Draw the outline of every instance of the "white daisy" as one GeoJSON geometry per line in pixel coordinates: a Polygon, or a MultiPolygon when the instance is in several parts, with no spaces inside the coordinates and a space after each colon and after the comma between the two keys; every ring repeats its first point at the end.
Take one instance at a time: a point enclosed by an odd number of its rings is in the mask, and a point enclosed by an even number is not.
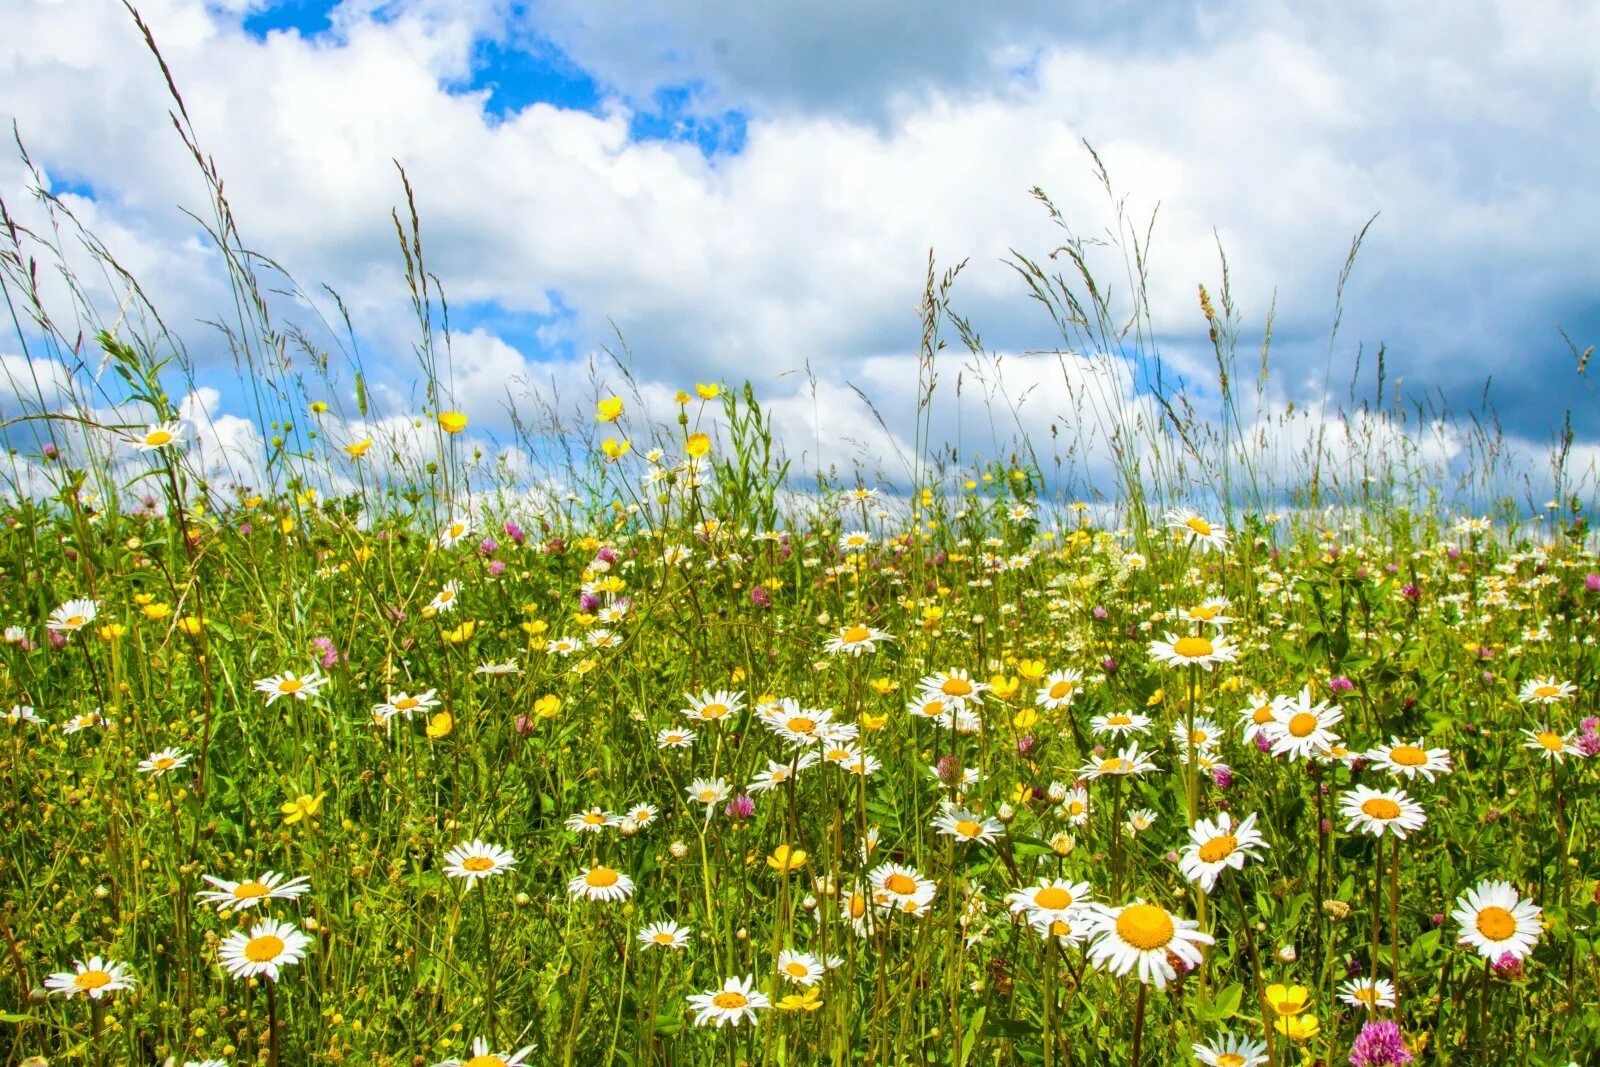
{"type": "Polygon", "coordinates": [[[454,609],[456,605],[460,588],[459,581],[451,580],[444,583],[440,590],[430,602],[428,606],[432,611],[439,613],[446,613],[454,609]]]}
{"type": "Polygon", "coordinates": [[[1365,754],[1368,760],[1399,777],[1412,778],[1420,775],[1432,782],[1437,774],[1448,774],[1452,770],[1449,751],[1442,748],[1425,748],[1421,738],[1414,743],[1401,741],[1397,738],[1391,738],[1390,744],[1373,747],[1365,754]]]}
{"type": "Polygon", "coordinates": [[[474,1038],[471,1048],[473,1055],[469,1060],[448,1059],[440,1062],[436,1067],[524,1067],[535,1046],[529,1045],[510,1053],[499,1053],[491,1052],[489,1042],[481,1036],[474,1038]]]}
{"type": "Polygon", "coordinates": [[[1091,717],[1091,729],[1094,734],[1115,737],[1130,734],[1144,734],[1148,729],[1152,720],[1149,716],[1126,710],[1091,717]]]}
{"type": "Polygon", "coordinates": [[[1255,826],[1257,816],[1254,812],[1235,826],[1229,812],[1221,812],[1215,820],[1200,819],[1189,830],[1189,841],[1180,860],[1180,872],[1191,881],[1196,882],[1208,893],[1214,889],[1218,875],[1226,868],[1241,870],[1247,859],[1260,859],[1259,850],[1269,847],[1255,826]]]}
{"type": "Polygon", "coordinates": [[[145,452],[157,451],[166,448],[182,445],[182,425],[177,421],[169,421],[161,424],[151,424],[141,433],[133,435],[130,440],[133,446],[140,451],[145,452]]]}
{"type": "Polygon", "coordinates": [[[50,614],[47,621],[47,628],[58,633],[70,633],[81,629],[93,622],[98,614],[98,605],[96,601],[88,599],[76,599],[67,602],[56,608],[50,614]]]}
{"type": "Polygon", "coordinates": [[[75,971],[52,973],[46,977],[44,984],[48,992],[70,998],[84,993],[96,1001],[112,993],[133,988],[136,982],[125,964],[93,955],[88,961],[74,960],[75,971]]]}
{"type": "Polygon", "coordinates": [[[602,865],[581,869],[578,875],[569,880],[567,888],[570,895],[593,901],[613,902],[627,899],[632,893],[634,886],[632,879],[612,868],[602,865]]]}
{"type": "Polygon", "coordinates": [[[1390,980],[1381,978],[1359,977],[1343,982],[1338,989],[1339,999],[1349,1005],[1364,1008],[1369,1012],[1396,1007],[1396,988],[1390,980]]]}
{"type": "Polygon", "coordinates": [[[805,987],[812,986],[823,977],[825,969],[821,961],[812,954],[790,950],[784,950],[779,953],[776,967],[779,975],[789,982],[805,987]]]}
{"type": "Polygon", "coordinates": [[[401,692],[389,696],[386,702],[375,705],[372,712],[375,717],[386,721],[398,715],[402,715],[409,719],[414,715],[420,713],[425,714],[439,705],[435,689],[430,689],[417,695],[401,692]]]}
{"type": "Polygon", "coordinates": [[[892,635],[861,623],[854,623],[841,628],[835,636],[828,639],[824,646],[825,651],[834,654],[842,653],[858,656],[864,653],[876,652],[877,643],[893,640],[892,635]]]}
{"type": "Polygon", "coordinates": [[[708,724],[718,724],[735,717],[743,710],[743,698],[740,694],[724,690],[713,691],[704,691],[699,694],[688,693],[684,696],[689,705],[680,712],[693,721],[708,724]]]}
{"type": "Polygon", "coordinates": [[[888,862],[872,870],[869,875],[873,901],[881,910],[920,916],[924,914],[936,894],[936,884],[923,876],[913,868],[888,862]]]}
{"type": "Polygon", "coordinates": [[[1119,975],[1135,972],[1139,981],[1162,989],[1177,976],[1171,960],[1175,959],[1191,968],[1199,965],[1204,958],[1200,946],[1214,943],[1212,936],[1199,930],[1196,922],[1174,915],[1158,905],[1140,901],[1120,907],[1095,912],[1096,930],[1088,951],[1090,961],[1119,975]]]}
{"type": "Polygon", "coordinates": [[[1196,1043],[1191,1046],[1196,1059],[1207,1067],[1257,1067],[1268,1062],[1266,1043],[1256,1038],[1231,1034],[1224,1034],[1209,1044],[1196,1043]]]}
{"type": "Polygon", "coordinates": [[[696,736],[693,731],[685,728],[667,728],[659,731],[656,736],[657,747],[662,749],[673,748],[686,749],[692,746],[696,736]]]}
{"type": "Polygon", "coordinates": [[[516,865],[516,859],[511,850],[475,839],[470,842],[460,844],[443,855],[444,869],[447,876],[466,879],[464,891],[469,891],[478,880],[499,875],[516,865]]]}
{"type": "Polygon", "coordinates": [[[1580,759],[1584,753],[1577,747],[1577,736],[1575,730],[1562,733],[1542,725],[1535,729],[1522,729],[1526,739],[1523,747],[1541,753],[1545,758],[1563,762],[1568,755],[1580,759]]]}
{"type": "Polygon", "coordinates": [[[1458,898],[1452,916],[1461,928],[1459,942],[1472,948],[1491,962],[1507,953],[1520,961],[1529,955],[1542,934],[1541,909],[1531,901],[1521,897],[1509,882],[1485,880],[1458,898]]]}
{"type": "Polygon", "coordinates": [[[303,876],[287,879],[286,875],[273,871],[268,871],[258,878],[235,882],[204,874],[202,878],[217,889],[198,891],[196,895],[204,902],[217,905],[219,911],[244,911],[269,899],[294,900],[309,890],[309,879],[303,876]]]}
{"type": "Polygon", "coordinates": [[[1226,529],[1219,525],[1214,525],[1194,511],[1186,508],[1179,508],[1168,512],[1165,518],[1168,528],[1177,531],[1187,543],[1204,551],[1225,550],[1229,541],[1226,529]]]}
{"type": "Polygon", "coordinates": [[[1176,667],[1199,666],[1209,671],[1215,664],[1235,662],[1239,650],[1224,637],[1212,638],[1194,635],[1180,637],[1169,632],[1165,634],[1163,639],[1149,642],[1148,654],[1159,662],[1176,667]]]}
{"type": "Polygon", "coordinates": [[[158,776],[168,773],[186,765],[192,757],[178,748],[171,747],[152,753],[146,759],[139,762],[137,768],[138,772],[158,776]]]}
{"type": "Polygon", "coordinates": [[[438,543],[444,547],[452,547],[467,537],[472,533],[471,524],[465,520],[457,518],[451,518],[442,528],[438,536],[438,543]]]}
{"type": "Polygon", "coordinates": [[[1092,902],[1092,891],[1086,882],[1072,882],[1062,879],[1043,879],[1033,886],[1012,891],[1005,898],[1012,913],[1026,916],[1030,921],[1040,919],[1059,919],[1070,920],[1095,910],[1098,906],[1092,902]]]}
{"type": "Polygon", "coordinates": [[[610,827],[618,825],[621,821],[617,816],[597,807],[593,807],[568,817],[564,823],[568,830],[578,832],[599,833],[610,827]]]}
{"type": "Polygon", "coordinates": [[[1425,825],[1426,817],[1422,806],[1409,798],[1404,790],[1381,791],[1358,785],[1345,793],[1340,801],[1340,812],[1348,819],[1346,830],[1360,829],[1364,833],[1381,837],[1386,831],[1401,839],[1425,825]]]}
{"type": "Polygon", "coordinates": [[[289,697],[303,702],[318,694],[319,689],[330,680],[314,668],[307,675],[300,675],[294,672],[286,672],[254,681],[254,689],[267,695],[266,703],[268,707],[280,698],[289,697]]]}
{"type": "Polygon", "coordinates": [[[721,988],[704,993],[690,995],[687,999],[691,1007],[696,1010],[695,1024],[701,1026],[713,1023],[717,1026],[732,1025],[736,1026],[747,1020],[754,1026],[758,1021],[756,1012],[770,1008],[770,1002],[764,994],[756,991],[753,976],[747,975],[742,979],[730,977],[725,980],[721,988]]]}
{"type": "Polygon", "coordinates": [[[998,820],[957,809],[952,809],[942,813],[932,821],[932,826],[942,835],[947,835],[965,843],[992,844],[1004,828],[998,820]]]}
{"type": "Polygon", "coordinates": [[[1035,696],[1035,704],[1048,710],[1058,710],[1070,707],[1079,693],[1082,682],[1082,671],[1075,669],[1066,669],[1052,672],[1044,679],[1035,696]]]}
{"type": "Polygon", "coordinates": [[[220,945],[219,958],[225,970],[234,978],[250,978],[264,975],[274,981],[278,980],[281,968],[298,964],[305,954],[310,942],[309,937],[291,924],[265,919],[251,928],[248,934],[236,930],[220,945]]]}
{"type": "Polygon", "coordinates": [[[1576,693],[1576,687],[1569,682],[1559,681],[1553,677],[1534,678],[1524,684],[1519,693],[1519,700],[1524,703],[1550,705],[1570,700],[1576,693]]]}
{"type": "Polygon", "coordinates": [[[1342,709],[1325,701],[1312,704],[1308,688],[1303,688],[1297,697],[1278,697],[1274,703],[1273,719],[1262,731],[1271,743],[1272,755],[1285,755],[1291,760],[1310,759],[1315,753],[1336,743],[1340,738],[1331,728],[1343,719],[1342,709]]]}
{"type": "Polygon", "coordinates": [[[687,947],[692,937],[692,930],[673,921],[663,921],[647,925],[637,934],[637,939],[647,948],[651,947],[678,950],[687,947]]]}

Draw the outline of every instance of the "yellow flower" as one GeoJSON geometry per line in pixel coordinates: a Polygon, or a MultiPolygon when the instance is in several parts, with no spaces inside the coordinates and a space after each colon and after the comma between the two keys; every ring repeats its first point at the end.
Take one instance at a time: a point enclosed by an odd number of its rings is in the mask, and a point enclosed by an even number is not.
{"type": "Polygon", "coordinates": [[[1273,1025],[1276,1030],[1296,1042],[1304,1042],[1316,1036],[1320,1031],[1319,1021],[1314,1014],[1286,1016],[1278,1019],[1273,1025]]]}
{"type": "Polygon", "coordinates": [[[314,488],[308,488],[296,494],[297,503],[302,506],[310,506],[316,503],[317,495],[317,490],[314,488]]]}
{"type": "Polygon", "coordinates": [[[711,445],[711,440],[708,434],[701,432],[697,432],[688,437],[685,446],[686,455],[696,458],[703,456],[709,452],[711,445]]]}
{"type": "Polygon", "coordinates": [[[781,999],[776,1005],[780,1010],[792,1012],[799,1011],[812,1012],[818,1010],[823,1004],[820,995],[820,986],[813,985],[800,994],[791,994],[781,999]]]}
{"type": "Polygon", "coordinates": [[[736,685],[744,681],[746,677],[746,670],[742,667],[735,667],[731,675],[731,682],[736,685]]]}
{"type": "Polygon", "coordinates": [[[1003,675],[997,674],[989,679],[990,690],[998,699],[1008,700],[1015,696],[1020,686],[1020,679],[1016,677],[1007,678],[1003,675]]]}
{"type": "Polygon", "coordinates": [[[1037,710],[1032,706],[1021,709],[1014,717],[1013,722],[1014,727],[1019,730],[1028,730],[1037,723],[1039,716],[1037,710]]]}
{"type": "Polygon", "coordinates": [[[616,460],[627,454],[631,449],[631,442],[625,439],[620,442],[613,438],[606,438],[601,445],[601,449],[608,459],[616,460]]]}
{"type": "Polygon", "coordinates": [[[449,735],[453,728],[453,718],[448,712],[440,711],[432,716],[425,729],[426,736],[431,739],[440,739],[449,735]]]}
{"type": "Polygon", "coordinates": [[[1156,689],[1147,700],[1146,707],[1153,707],[1161,704],[1164,698],[1164,689],[1156,689]]]}
{"type": "MultiPolygon", "coordinates": [[[[151,604],[155,599],[154,594],[144,593],[134,595],[133,599],[135,604],[141,607],[151,604]]],[[[138,545],[130,546],[130,550],[136,549],[138,545]]]]}
{"type": "Polygon", "coordinates": [[[200,618],[195,616],[183,616],[176,624],[177,629],[184,634],[191,637],[199,635],[203,626],[200,618]]]}
{"type": "Polygon", "coordinates": [[[581,676],[591,672],[599,666],[599,661],[592,658],[586,658],[578,663],[572,668],[572,672],[581,676]]]}
{"type": "Polygon", "coordinates": [[[894,692],[898,689],[898,683],[888,678],[880,677],[871,680],[869,684],[875,693],[881,696],[886,696],[894,692]]]}
{"type": "Polygon", "coordinates": [[[720,395],[721,391],[720,385],[713,383],[696,383],[695,390],[699,397],[703,400],[709,400],[714,399],[720,395]]]}
{"type": "Polygon", "coordinates": [[[253,509],[260,506],[263,501],[262,497],[258,495],[254,495],[247,498],[243,501],[244,507],[253,509]]]}
{"type": "Polygon", "coordinates": [[[472,636],[476,628],[476,621],[468,620],[463,622],[453,630],[446,631],[442,634],[442,638],[446,643],[455,644],[464,642],[472,636]]]}
{"type": "Polygon", "coordinates": [[[1306,1008],[1309,994],[1306,988],[1298,985],[1287,987],[1281,984],[1273,984],[1268,986],[1266,993],[1267,1000],[1277,1014],[1281,1016],[1296,1016],[1306,1008]]]}
{"type": "Polygon", "coordinates": [[[533,709],[535,716],[540,719],[550,719],[560,712],[561,704],[560,698],[550,693],[540,697],[534,702],[533,709]]]}
{"type": "Polygon", "coordinates": [[[690,396],[686,391],[680,390],[675,394],[675,401],[679,406],[687,405],[690,401],[690,396]]]}
{"type": "Polygon", "coordinates": [[[292,531],[295,527],[294,519],[290,516],[285,515],[281,518],[279,522],[280,531],[286,535],[292,531]]]}
{"type": "Polygon", "coordinates": [[[526,621],[520,624],[522,629],[531,636],[537,636],[548,630],[549,624],[542,620],[535,619],[526,621]]]}
{"type": "Polygon", "coordinates": [[[165,618],[171,613],[171,606],[165,603],[154,603],[146,601],[142,609],[144,615],[151,620],[160,620],[165,618]]]}
{"type": "Polygon", "coordinates": [[[767,859],[767,865],[774,870],[782,874],[786,874],[804,866],[808,859],[808,854],[805,850],[791,848],[788,844],[780,844],[767,859]]]}
{"type": "Polygon", "coordinates": [[[884,728],[888,720],[888,714],[874,714],[863,712],[861,716],[861,726],[869,732],[875,732],[884,728]]]}
{"type": "Polygon", "coordinates": [[[362,456],[369,450],[373,443],[371,437],[366,437],[343,446],[343,450],[350,456],[354,458],[358,458],[362,456]]]}
{"type": "Polygon", "coordinates": [[[596,413],[597,420],[603,422],[614,422],[623,414],[623,402],[620,397],[612,396],[600,400],[597,404],[596,413]]]}
{"type": "Polygon", "coordinates": [[[316,795],[302,794],[295,799],[282,804],[279,810],[285,817],[284,821],[285,825],[292,825],[308,818],[319,814],[326,794],[324,792],[316,795]]]}
{"type": "Polygon", "coordinates": [[[311,414],[321,414],[328,412],[328,404],[323,401],[314,401],[309,406],[311,414]]]}
{"type": "Polygon", "coordinates": [[[445,411],[438,416],[438,425],[449,434],[458,434],[465,429],[469,421],[465,414],[455,411],[445,411]]]}
{"type": "Polygon", "coordinates": [[[101,638],[105,640],[115,640],[126,634],[126,628],[121,622],[110,622],[98,628],[98,633],[101,638]]]}
{"type": "Polygon", "coordinates": [[[1044,675],[1046,668],[1044,659],[1023,659],[1016,664],[1019,675],[1025,680],[1031,682],[1036,681],[1044,675]]]}

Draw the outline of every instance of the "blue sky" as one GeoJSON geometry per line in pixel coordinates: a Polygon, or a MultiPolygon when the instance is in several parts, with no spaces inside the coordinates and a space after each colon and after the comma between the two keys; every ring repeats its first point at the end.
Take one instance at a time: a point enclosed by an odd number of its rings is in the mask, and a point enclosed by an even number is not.
{"type": "MultiPolygon", "coordinates": [[[[1273,316],[1272,372],[1259,414],[1314,411],[1320,419],[1371,397],[1377,349],[1402,404],[1437,403],[1481,414],[1485,382],[1501,425],[1536,450],[1570,417],[1580,443],[1600,441],[1595,393],[1575,372],[1561,329],[1583,347],[1600,337],[1600,200],[1591,149],[1600,133],[1600,16],[1583,3],[1514,11],[1487,0],[1400,8],[1371,1],[1318,11],[1254,0],[1077,7],[1027,0],[990,11],[971,4],[824,0],[807,7],[665,0],[603,18],[581,0],[149,0],[143,5],[250,243],[289,267],[306,292],[332,286],[351,308],[369,370],[397,412],[415,401],[412,329],[388,212],[401,198],[392,160],[404,165],[417,192],[430,261],[451,299],[457,404],[482,407],[490,433],[507,403],[593,391],[590,356],[624,339],[646,394],[665,398],[691,380],[752,378],[796,439],[834,464],[891,451],[912,438],[917,301],[929,249],[945,264],[968,260],[954,303],[976,326],[1020,408],[1014,424],[1034,436],[1057,430],[1092,367],[1039,355],[1063,344],[1005,261],[1017,253],[1043,260],[1066,237],[1027,192],[1037,184],[1055,198],[1072,233],[1101,243],[1118,225],[1115,205],[1095,179],[1085,141],[1101,153],[1139,241],[1152,214],[1148,309],[1168,380],[1188,383],[1203,414],[1216,399],[1214,364],[1195,292],[1222,286],[1218,244],[1227,254],[1247,369],[1273,316]],[[1354,232],[1378,215],[1345,291],[1339,337],[1330,348],[1336,279],[1354,232]],[[855,398],[853,386],[872,394],[887,428],[855,398]],[[830,398],[819,410],[806,375],[830,398]]],[[[0,118],[14,120],[55,192],[70,195],[127,259],[189,343],[219,409],[238,411],[238,388],[205,326],[228,296],[185,208],[204,201],[167,120],[163,85],[119,4],[0,0],[11,41],[0,45],[0,118]]],[[[937,433],[969,441],[982,417],[952,399],[936,409],[937,433]]],[[[1095,267],[1127,289],[1121,260],[1092,244],[1095,267]]],[[[1119,376],[1111,404],[1137,406],[1140,377],[1119,376]]],[[[7,204],[27,202],[22,174],[3,184],[7,204]]],[[[279,310],[294,322],[315,317],[284,299],[279,310]]]]}

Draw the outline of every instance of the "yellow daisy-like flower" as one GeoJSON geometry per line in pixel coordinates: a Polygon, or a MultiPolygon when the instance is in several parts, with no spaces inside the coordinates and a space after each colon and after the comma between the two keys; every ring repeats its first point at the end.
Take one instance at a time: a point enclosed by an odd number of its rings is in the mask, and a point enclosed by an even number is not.
{"type": "Polygon", "coordinates": [[[353,458],[360,458],[372,447],[373,441],[371,437],[366,437],[359,440],[351,442],[343,446],[343,451],[353,458]]]}
{"type": "Polygon", "coordinates": [[[285,816],[284,825],[292,825],[319,814],[326,794],[322,792],[314,796],[303,794],[281,805],[279,810],[285,816]]]}
{"type": "Polygon", "coordinates": [[[808,860],[808,854],[805,850],[794,848],[787,844],[780,844],[766,860],[768,867],[781,874],[787,874],[804,866],[808,860]]]}
{"type": "Polygon", "coordinates": [[[597,420],[603,422],[615,422],[623,413],[624,407],[621,397],[612,396],[600,400],[597,404],[596,411],[597,420]]]}
{"type": "Polygon", "coordinates": [[[457,434],[463,431],[468,425],[468,416],[458,411],[446,411],[438,415],[438,424],[446,433],[457,434]]]}

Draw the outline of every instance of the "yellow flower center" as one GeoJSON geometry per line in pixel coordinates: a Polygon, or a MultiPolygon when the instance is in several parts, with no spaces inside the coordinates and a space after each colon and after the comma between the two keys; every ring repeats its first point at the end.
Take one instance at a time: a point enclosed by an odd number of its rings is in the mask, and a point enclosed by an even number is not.
{"type": "Polygon", "coordinates": [[[917,887],[915,880],[910,876],[897,872],[890,875],[885,882],[885,887],[888,891],[897,895],[906,896],[914,895],[917,887]]]}
{"type": "Polygon", "coordinates": [[[1215,1062],[1219,1067],[1243,1067],[1248,1062],[1245,1057],[1237,1053],[1228,1052],[1220,1054],[1216,1057],[1215,1062]]]}
{"type": "Polygon", "coordinates": [[[469,856],[462,861],[462,868],[467,871],[477,873],[490,870],[495,866],[492,858],[485,856],[469,856]]]}
{"type": "Polygon", "coordinates": [[[1378,999],[1379,994],[1376,987],[1366,986],[1355,989],[1353,992],[1355,999],[1367,1005],[1375,1005],[1378,999]]]}
{"type": "Polygon", "coordinates": [[[1033,898],[1036,905],[1041,908],[1051,910],[1061,910],[1072,906],[1074,899],[1071,893],[1066,890],[1053,886],[1048,886],[1037,891],[1033,898]]]}
{"type": "Polygon", "coordinates": [[[1390,754],[1391,761],[1398,765],[1412,767],[1425,765],[1428,761],[1427,753],[1422,749],[1412,745],[1399,745],[1391,749],[1390,754]]]}
{"type": "Polygon", "coordinates": [[[269,895],[271,891],[268,886],[258,881],[247,881],[239,884],[233,891],[232,895],[235,899],[244,900],[258,899],[269,895]]]}
{"type": "Polygon", "coordinates": [[[506,1067],[506,1062],[502,1057],[492,1054],[478,1055],[464,1062],[464,1067],[506,1067]]]}
{"type": "Polygon", "coordinates": [[[78,628],[84,625],[88,621],[85,615],[75,614],[68,617],[65,621],[65,625],[71,628],[78,628]]]}
{"type": "Polygon", "coordinates": [[[148,433],[145,439],[146,444],[159,447],[170,443],[173,439],[174,435],[169,431],[158,429],[148,433]]]}
{"type": "Polygon", "coordinates": [[[734,1010],[744,1008],[749,1004],[749,1000],[744,994],[728,989],[718,993],[712,998],[712,1002],[716,1007],[727,1010],[734,1010]]]}
{"type": "Polygon", "coordinates": [[[419,706],[419,701],[413,697],[407,696],[399,699],[394,702],[394,706],[399,710],[406,711],[412,710],[419,706]]]}
{"type": "Polygon", "coordinates": [[[1050,929],[1051,934],[1061,937],[1071,936],[1072,929],[1069,923],[1060,919],[1056,919],[1051,922],[1050,929]]]}
{"type": "Polygon", "coordinates": [[[112,981],[112,977],[108,972],[101,970],[88,970],[75,975],[74,983],[78,989],[89,990],[101,988],[107,985],[112,981]]]}
{"type": "Polygon", "coordinates": [[[1373,819],[1386,822],[1398,818],[1401,813],[1401,808],[1396,802],[1384,797],[1376,797],[1366,800],[1361,807],[1361,811],[1373,819]]]}
{"type": "Polygon", "coordinates": [[[1548,685],[1539,685],[1533,689],[1533,696],[1537,698],[1546,699],[1555,697],[1559,695],[1561,691],[1558,686],[1548,685]]]}
{"type": "Polygon", "coordinates": [[[809,968],[802,963],[797,961],[791,961],[785,966],[786,973],[795,977],[806,977],[809,973],[809,968]]]}
{"type": "Polygon", "coordinates": [[[1206,638],[1193,636],[1188,636],[1178,639],[1173,646],[1173,651],[1178,657],[1186,659],[1198,659],[1207,657],[1213,654],[1215,650],[1212,642],[1206,638]]]}
{"type": "Polygon", "coordinates": [[[944,711],[944,702],[936,699],[927,701],[922,705],[921,712],[925,717],[935,718],[943,715],[944,711]]]}
{"type": "Polygon", "coordinates": [[[1190,740],[1194,745],[1203,746],[1208,743],[1209,739],[1208,733],[1202,729],[1196,729],[1189,734],[1190,740]]]}
{"type": "Polygon", "coordinates": [[[1319,722],[1318,717],[1308,712],[1299,712],[1292,716],[1287,725],[1288,733],[1297,738],[1303,738],[1310,735],[1318,728],[1319,722]]]}
{"type": "Polygon", "coordinates": [[[803,716],[797,716],[788,720],[787,727],[791,732],[805,734],[813,732],[816,728],[816,724],[813,719],[803,716]]]}
{"type": "Polygon", "coordinates": [[[662,931],[653,934],[653,941],[659,945],[671,945],[675,943],[675,936],[671,933],[662,931]]]}
{"type": "Polygon", "coordinates": [[[849,899],[848,904],[848,910],[852,919],[859,919],[864,915],[866,910],[866,903],[865,898],[858,894],[852,894],[849,899]]]}
{"type": "Polygon", "coordinates": [[[978,836],[981,832],[982,828],[980,824],[971,820],[961,820],[956,823],[954,828],[959,836],[970,838],[978,836]]]}
{"type": "Polygon", "coordinates": [[[1212,605],[1202,605],[1189,609],[1189,617],[1200,620],[1209,621],[1217,617],[1221,610],[1220,606],[1212,605]]]}
{"type": "Polygon", "coordinates": [[[1175,934],[1175,925],[1166,911],[1159,906],[1143,903],[1126,906],[1116,919],[1116,932],[1121,939],[1141,951],[1161,949],[1169,945],[1175,934]]]}
{"type": "Polygon", "coordinates": [[[583,822],[589,825],[603,825],[606,821],[606,817],[603,813],[597,812],[590,812],[583,815],[583,822]]]}
{"type": "Polygon", "coordinates": [[[1086,810],[1086,804],[1080,801],[1074,800],[1067,805],[1067,810],[1068,814],[1074,816],[1083,814],[1086,810]]]}
{"type": "Polygon", "coordinates": [[[941,686],[941,692],[948,696],[957,697],[965,697],[971,695],[973,691],[973,685],[964,678],[955,677],[945,680],[941,686]]]}
{"type": "Polygon", "coordinates": [[[276,959],[285,949],[285,941],[274,935],[263,935],[249,940],[244,949],[244,954],[247,959],[253,962],[260,963],[276,959]]]}
{"type": "Polygon", "coordinates": [[[1552,731],[1540,731],[1537,735],[1537,742],[1547,750],[1554,752],[1562,752],[1565,747],[1565,740],[1561,735],[1552,731]]]}
{"type": "Polygon", "coordinates": [[[152,761],[152,770],[161,771],[172,769],[176,763],[175,758],[164,756],[152,761]]]}
{"type": "Polygon", "coordinates": [[[1100,763],[1100,769],[1101,773],[1109,774],[1122,772],[1128,763],[1120,757],[1112,757],[1100,763]]]}
{"type": "Polygon", "coordinates": [[[700,715],[703,719],[710,720],[718,719],[726,715],[729,709],[725,704],[717,702],[712,702],[704,705],[700,711],[700,715]]]}
{"type": "Polygon", "coordinates": [[[870,631],[868,627],[857,624],[845,628],[841,635],[841,639],[844,643],[851,644],[865,642],[870,638],[870,631]]]}
{"type": "Polygon", "coordinates": [[[1201,861],[1207,863],[1214,863],[1222,861],[1232,854],[1237,849],[1237,841],[1234,835],[1224,835],[1210,839],[1198,849],[1198,856],[1201,861]]]}
{"type": "Polygon", "coordinates": [[[1497,906],[1491,906],[1480,909],[1475,921],[1478,932],[1490,941],[1502,941],[1510,937],[1516,930],[1516,920],[1508,910],[1497,906]]]}
{"type": "Polygon", "coordinates": [[[1072,692],[1074,687],[1070,681],[1063,680],[1053,683],[1048,692],[1049,698],[1057,700],[1062,699],[1072,692]]]}
{"type": "Polygon", "coordinates": [[[442,602],[448,602],[453,599],[455,593],[453,590],[445,589],[438,594],[438,599],[442,602]]]}
{"type": "Polygon", "coordinates": [[[591,869],[585,876],[585,882],[588,886],[596,888],[606,888],[614,885],[618,882],[619,876],[615,870],[602,866],[591,869]]]}
{"type": "Polygon", "coordinates": [[[1254,709],[1252,716],[1252,722],[1256,725],[1263,725],[1273,719],[1273,709],[1271,704],[1263,704],[1254,709]]]}
{"type": "Polygon", "coordinates": [[[281,692],[293,694],[303,688],[303,682],[293,677],[284,679],[280,682],[279,687],[281,692]]]}

